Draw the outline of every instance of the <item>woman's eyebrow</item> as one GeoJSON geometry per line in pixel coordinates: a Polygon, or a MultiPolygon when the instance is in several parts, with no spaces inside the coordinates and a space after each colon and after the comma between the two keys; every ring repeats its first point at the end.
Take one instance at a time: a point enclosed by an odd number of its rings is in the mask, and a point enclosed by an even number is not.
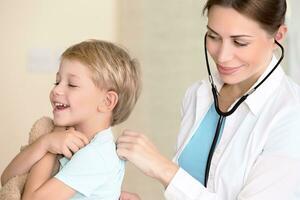
{"type": "Polygon", "coordinates": [[[219,34],[207,25],[207,29],[215,34],[219,35],[219,34]]]}
{"type": "MultiPolygon", "coordinates": [[[[233,35],[229,37],[233,38],[248,37],[254,37],[249,35],[243,34],[239,34],[241,35],[233,35]]],[[[207,29],[217,35],[219,35],[217,32],[207,25],[207,29]]]]}

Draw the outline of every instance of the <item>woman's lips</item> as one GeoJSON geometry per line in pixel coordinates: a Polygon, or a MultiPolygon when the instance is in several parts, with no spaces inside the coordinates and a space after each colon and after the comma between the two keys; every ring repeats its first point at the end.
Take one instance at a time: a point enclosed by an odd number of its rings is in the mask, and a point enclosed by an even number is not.
{"type": "Polygon", "coordinates": [[[240,69],[241,67],[242,66],[236,67],[226,67],[221,65],[217,65],[217,68],[220,74],[226,75],[230,75],[234,73],[240,69]]]}

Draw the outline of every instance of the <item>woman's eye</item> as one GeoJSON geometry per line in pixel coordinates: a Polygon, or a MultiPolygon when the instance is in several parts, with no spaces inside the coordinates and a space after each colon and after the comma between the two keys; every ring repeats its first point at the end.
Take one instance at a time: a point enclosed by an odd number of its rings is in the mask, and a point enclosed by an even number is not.
{"type": "Polygon", "coordinates": [[[244,47],[248,45],[248,43],[236,41],[234,41],[234,44],[239,47],[244,47]]]}
{"type": "Polygon", "coordinates": [[[54,84],[55,86],[59,85],[59,82],[55,82],[54,84]]]}
{"type": "Polygon", "coordinates": [[[217,36],[209,34],[207,34],[207,38],[208,36],[209,38],[214,40],[217,39],[217,36]]]}
{"type": "Polygon", "coordinates": [[[210,41],[213,42],[221,42],[222,40],[222,38],[216,35],[210,34],[207,35],[207,36],[210,41]]]}

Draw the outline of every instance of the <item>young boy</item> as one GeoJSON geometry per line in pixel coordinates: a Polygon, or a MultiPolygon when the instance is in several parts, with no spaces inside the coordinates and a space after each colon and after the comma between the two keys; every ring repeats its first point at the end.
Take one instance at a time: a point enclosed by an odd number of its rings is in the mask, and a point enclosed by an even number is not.
{"type": "Polygon", "coordinates": [[[124,163],[118,158],[112,132],[110,127],[120,123],[127,119],[139,96],[141,84],[140,79],[140,72],[136,61],[131,59],[125,50],[111,43],[95,40],[88,40],[70,47],[62,54],[60,66],[56,76],[56,83],[50,94],[50,99],[53,109],[53,121],[56,126],[69,127],[67,131],[54,132],[34,143],[22,155],[18,155],[7,168],[2,175],[2,184],[14,175],[20,174],[30,170],[22,197],[22,199],[44,199],[93,199],[110,200],[119,198],[124,171],[124,163]],[[57,159],[57,153],[66,155],[59,160],[60,164],[59,172],[52,178],[51,173],[57,159]],[[19,164],[25,165],[21,169],[17,169],[19,164]],[[40,153],[37,146],[42,146],[40,153]]]}

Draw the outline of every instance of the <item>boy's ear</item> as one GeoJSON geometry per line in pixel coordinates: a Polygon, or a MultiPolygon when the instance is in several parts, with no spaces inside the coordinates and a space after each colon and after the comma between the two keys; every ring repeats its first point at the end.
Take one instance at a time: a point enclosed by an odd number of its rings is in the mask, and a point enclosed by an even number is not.
{"type": "Polygon", "coordinates": [[[116,92],[112,91],[108,91],[103,95],[105,95],[102,103],[98,106],[98,110],[103,112],[107,112],[112,111],[115,107],[118,101],[118,94],[116,92]]]}

